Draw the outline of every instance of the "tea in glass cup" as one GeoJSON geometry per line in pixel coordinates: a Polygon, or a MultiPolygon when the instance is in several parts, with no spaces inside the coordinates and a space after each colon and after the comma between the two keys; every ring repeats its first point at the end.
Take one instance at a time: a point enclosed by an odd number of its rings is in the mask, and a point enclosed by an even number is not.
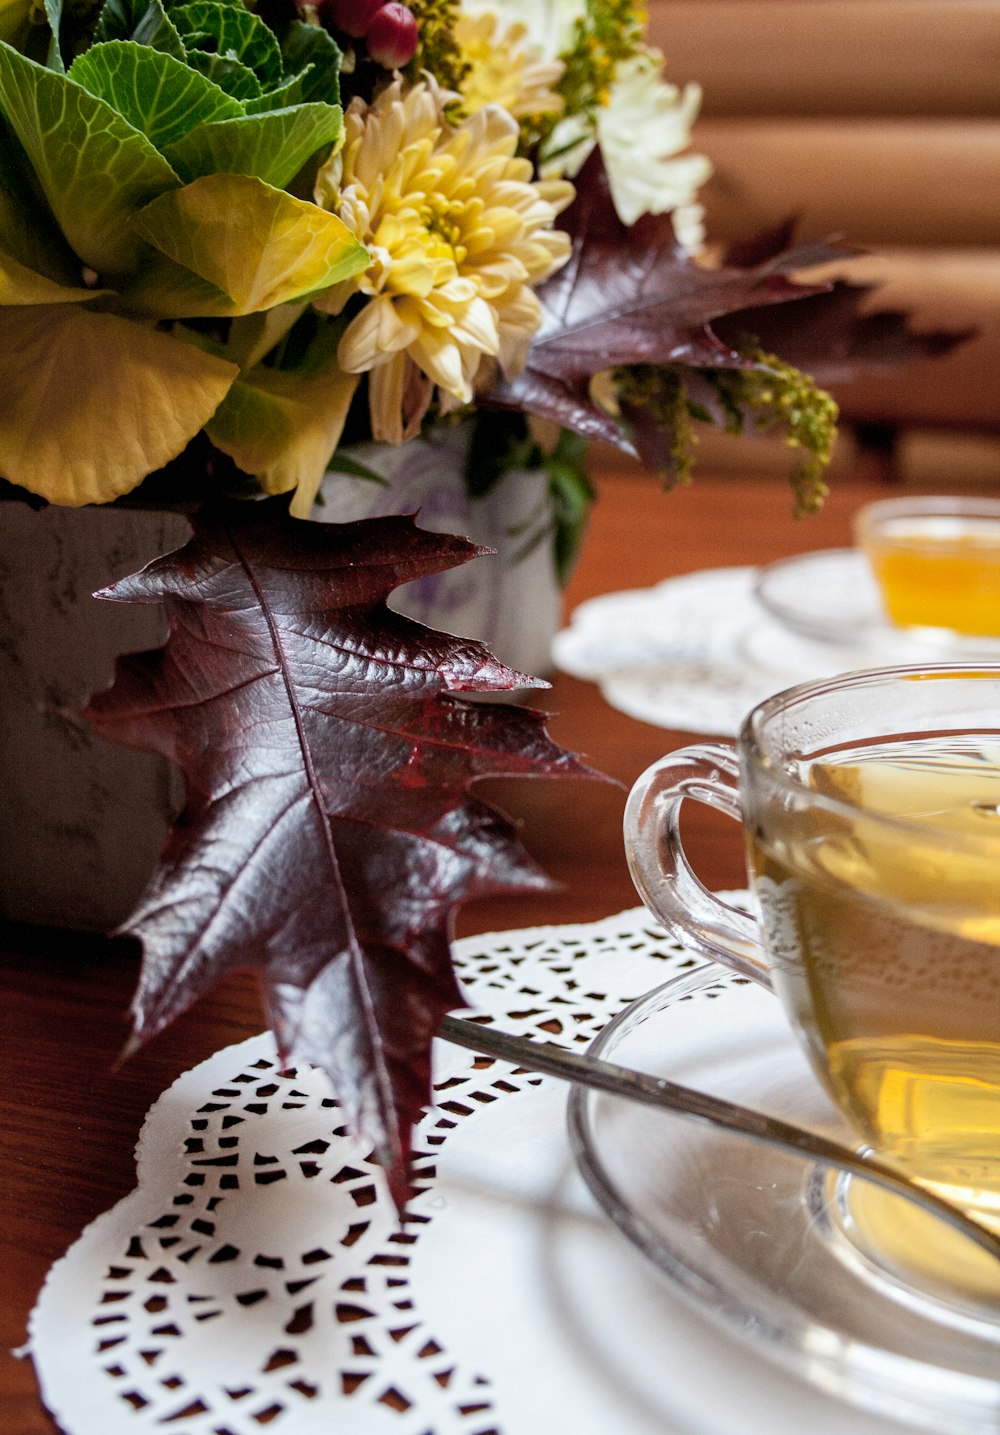
{"type": "Polygon", "coordinates": [[[964,637],[1000,638],[1000,500],[943,496],[923,497],[907,496],[870,503],[858,511],[854,523],[855,541],[868,560],[889,619],[899,628],[917,628],[964,637]]]}
{"type": "MultiPolygon", "coordinates": [[[[654,915],[688,946],[773,986],[818,1077],[863,1144],[992,1228],[1000,1229],[1000,667],[908,667],[859,672],[790,689],[755,708],[735,744],[703,744],[669,755],[647,771],[632,790],[626,815],[626,847],[636,887],[654,915]],[[750,886],[760,918],[738,913],[701,887],[684,857],[678,830],[679,805],[687,795],[719,807],[743,821],[750,886]]],[[[877,1246],[897,1246],[894,1221],[900,1202],[867,1189],[858,1219],[877,1246]]],[[[951,1258],[947,1232],[928,1217],[919,1236],[951,1258]]],[[[923,1250],[918,1264],[934,1266],[933,1251],[923,1250]]]]}

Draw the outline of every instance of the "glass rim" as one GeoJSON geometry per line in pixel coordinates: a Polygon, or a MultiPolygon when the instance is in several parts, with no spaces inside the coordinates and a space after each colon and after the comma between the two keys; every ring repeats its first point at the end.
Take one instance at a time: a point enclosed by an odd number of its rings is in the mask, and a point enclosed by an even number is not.
{"type": "Polygon", "coordinates": [[[853,516],[853,526],[857,533],[878,528],[883,521],[890,521],[899,517],[960,517],[1000,519],[1000,497],[934,494],[930,495],[907,494],[894,497],[874,500],[861,506],[853,516]]]}
{"type": "MultiPolygon", "coordinates": [[[[774,694],[758,703],[745,717],[739,731],[737,745],[741,765],[752,759],[757,770],[763,773],[778,791],[798,798],[807,797],[812,806],[849,820],[862,813],[866,820],[900,831],[925,833],[931,831],[952,848],[974,850],[994,847],[1000,854],[1000,823],[995,833],[970,834],[948,829],[932,828],[918,818],[895,814],[815,791],[767,753],[763,737],[763,729],[773,718],[799,705],[828,694],[860,687],[872,687],[898,680],[930,681],[962,678],[995,682],[1000,690],[1000,664],[984,662],[890,665],[861,669],[800,683],[774,694]]],[[[997,740],[1000,747],[1000,705],[998,701],[996,721],[997,740]]],[[[914,733],[914,729],[900,723],[900,732],[914,733]]]]}

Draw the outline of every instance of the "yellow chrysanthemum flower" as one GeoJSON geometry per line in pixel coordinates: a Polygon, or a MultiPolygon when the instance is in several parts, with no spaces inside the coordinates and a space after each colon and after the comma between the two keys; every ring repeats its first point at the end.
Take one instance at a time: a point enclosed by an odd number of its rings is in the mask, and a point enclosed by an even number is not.
{"type": "Polygon", "coordinates": [[[443,118],[443,105],[453,98],[428,78],[409,88],[398,78],[369,106],[355,99],[345,117],[345,144],[319,174],[316,201],[337,213],[372,254],[372,264],[358,279],[317,301],[318,306],[337,313],[358,293],[369,300],[352,318],[339,344],[338,361],[347,373],[368,373],[372,433],[376,441],[400,442],[415,432],[437,385],[446,409],[471,402],[482,363],[494,358],[508,377],[520,371],[542,316],[533,288],[563,265],[571,250],[568,236],[552,228],[557,214],[573,199],[573,187],[565,181],[534,181],[531,163],[516,156],[519,128],[509,112],[489,104],[455,128],[443,118]]]}
{"type": "Polygon", "coordinates": [[[526,26],[518,22],[509,25],[494,12],[489,10],[476,14],[460,13],[455,25],[454,35],[469,68],[461,84],[462,98],[467,112],[473,113],[491,103],[499,104],[518,120],[562,113],[563,103],[555,88],[565,68],[559,59],[544,59],[539,47],[532,43],[526,26]]]}

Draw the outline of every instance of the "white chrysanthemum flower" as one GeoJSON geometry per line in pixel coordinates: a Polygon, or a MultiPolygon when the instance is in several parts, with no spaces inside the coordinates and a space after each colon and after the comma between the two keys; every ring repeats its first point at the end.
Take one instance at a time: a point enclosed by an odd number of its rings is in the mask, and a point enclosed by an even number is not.
{"type": "Polygon", "coordinates": [[[701,206],[696,203],[697,190],[713,171],[708,157],[698,154],[680,155],[690,142],[690,129],[701,104],[701,88],[693,83],[681,89],[662,78],[662,55],[654,49],[647,50],[619,66],[607,104],[598,111],[596,139],[578,117],[568,117],[555,128],[547,147],[553,158],[543,166],[543,173],[573,176],[582,168],[596,144],[600,147],[615,209],[624,224],[631,225],[644,214],[671,213],[678,243],[691,253],[701,248],[704,238],[701,206]]]}
{"type": "Polygon", "coordinates": [[[624,223],[631,226],[641,215],[684,211],[692,205],[698,188],[709,178],[713,167],[706,156],[698,154],[680,155],[690,142],[690,129],[701,104],[701,88],[689,83],[682,91],[662,78],[662,56],[651,50],[619,66],[608,104],[598,112],[598,139],[617,213],[624,223]]]}

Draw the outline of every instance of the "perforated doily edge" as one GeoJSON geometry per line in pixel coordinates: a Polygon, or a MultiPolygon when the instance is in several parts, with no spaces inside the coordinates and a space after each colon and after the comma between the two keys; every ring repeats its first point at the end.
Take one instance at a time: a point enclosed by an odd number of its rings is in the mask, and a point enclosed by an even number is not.
{"type": "Polygon", "coordinates": [[[275,1051],[275,1045],[270,1032],[265,1030],[247,1038],[220,1048],[208,1057],[180,1073],[152,1102],[145,1113],[133,1150],[136,1184],[133,1189],[85,1225],[61,1257],[57,1258],[48,1271],[39,1292],[27,1323],[27,1338],[19,1353],[33,1358],[37,1326],[44,1323],[43,1300],[57,1283],[60,1273],[69,1263],[75,1251],[90,1240],[115,1217],[121,1216],[126,1207],[141,1206],[143,1168],[148,1158],[150,1132],[155,1132],[158,1112],[198,1076],[199,1084],[208,1067],[216,1063],[227,1066],[238,1053],[257,1049],[275,1051]]]}
{"type": "MultiPolygon", "coordinates": [[[[130,1192],[92,1220],[48,1270],[27,1323],[27,1339],[16,1353],[32,1358],[42,1403],[60,1429],[77,1429],[90,1418],[91,1400],[81,1405],[81,1389],[74,1387],[71,1408],[58,1390],[59,1377],[49,1377],[36,1357],[43,1343],[50,1343],[65,1323],[59,1298],[61,1284],[73,1287],[76,1276],[74,1263],[91,1244],[100,1242],[101,1232],[124,1221],[144,1223],[161,1209],[163,1182],[149,1190],[143,1182],[144,1167],[153,1162],[161,1175],[168,1160],[173,1168],[184,1166],[181,1152],[166,1150],[166,1141],[156,1139],[156,1127],[170,1132],[170,1119],[162,1120],[163,1109],[174,1102],[184,1103],[187,1086],[200,1090],[214,1075],[213,1069],[228,1070],[242,1057],[275,1056],[274,1036],[267,1030],[224,1047],[181,1073],[152,1102],[145,1115],[135,1145],[136,1185],[130,1192]]],[[[661,925],[640,905],[585,923],[556,924],[500,929],[457,939],[453,944],[456,957],[498,944],[543,942],[548,940],[585,941],[633,922],[661,931],[661,925]]],[[[746,902],[749,893],[740,889],[725,889],[715,894],[725,902],[746,902]]],[[[462,1007],[455,1012],[468,1012],[482,1008],[462,1007]]]]}
{"type": "MultiPolygon", "coordinates": [[[[34,1336],[42,1301],[75,1248],[108,1223],[109,1217],[125,1203],[134,1204],[139,1194],[150,1132],[156,1128],[158,1111],[193,1081],[195,1073],[199,1073],[199,1084],[208,1067],[216,1061],[228,1065],[239,1052],[254,1050],[270,1037],[270,1049],[274,1050],[274,1041],[267,1029],[252,1036],[220,1048],[202,1061],[178,1074],[147,1108],[133,1149],[136,1171],[136,1187],[84,1226],[63,1255],[50,1266],[28,1319],[25,1342],[14,1352],[20,1357],[33,1356],[34,1336]]],[[[562,924],[555,923],[493,930],[455,939],[452,944],[456,956],[465,952],[474,952],[478,945],[491,945],[499,941],[542,940],[557,933],[565,937],[582,936],[632,920],[657,922],[642,906],[627,908],[590,922],[562,924]]],[[[724,901],[747,896],[746,892],[729,890],[716,893],[724,901]]],[[[469,1012],[471,1007],[455,1008],[456,1012],[469,1012]]]]}

